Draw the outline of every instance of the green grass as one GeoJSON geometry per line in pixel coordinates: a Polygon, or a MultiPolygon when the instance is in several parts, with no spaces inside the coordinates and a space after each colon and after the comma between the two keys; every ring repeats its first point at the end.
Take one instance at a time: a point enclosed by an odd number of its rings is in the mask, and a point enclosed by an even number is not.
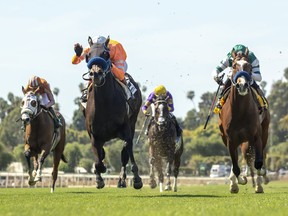
{"type": "Polygon", "coordinates": [[[152,190],[148,186],[144,186],[141,190],[136,190],[130,187],[125,189],[111,188],[107,187],[103,189],[99,190],[95,188],[56,188],[54,194],[51,194],[49,188],[25,188],[21,189],[3,188],[0,189],[0,216],[13,215],[22,216],[27,215],[31,216],[52,215],[56,216],[75,215],[79,216],[88,215],[103,216],[110,215],[115,216],[119,215],[124,216],[129,215],[138,216],[147,215],[151,216],[176,215],[182,216],[191,215],[227,215],[231,216],[240,215],[246,216],[251,215],[265,215],[274,216],[288,215],[288,182],[273,181],[264,186],[265,194],[255,194],[251,185],[240,186],[240,190],[238,194],[230,194],[229,189],[229,185],[205,185],[179,186],[178,192],[164,192],[160,194],[158,187],[152,190]]]}

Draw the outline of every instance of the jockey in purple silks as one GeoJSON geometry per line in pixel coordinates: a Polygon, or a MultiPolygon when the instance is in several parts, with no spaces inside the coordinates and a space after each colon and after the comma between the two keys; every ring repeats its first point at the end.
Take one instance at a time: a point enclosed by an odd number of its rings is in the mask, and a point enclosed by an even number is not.
{"type": "MultiPolygon", "coordinates": [[[[166,96],[166,100],[168,104],[168,108],[170,113],[170,117],[176,128],[177,136],[177,142],[180,138],[182,133],[182,130],[177,121],[175,116],[171,113],[174,111],[174,107],[172,94],[168,91],[166,89],[163,85],[160,85],[156,87],[153,92],[151,92],[147,99],[145,103],[142,107],[142,111],[144,115],[147,115],[147,110],[150,105],[155,103],[156,100],[159,95],[162,95],[166,96]]],[[[145,133],[147,136],[152,121],[154,118],[154,116],[151,117],[146,130],[145,133]]]]}

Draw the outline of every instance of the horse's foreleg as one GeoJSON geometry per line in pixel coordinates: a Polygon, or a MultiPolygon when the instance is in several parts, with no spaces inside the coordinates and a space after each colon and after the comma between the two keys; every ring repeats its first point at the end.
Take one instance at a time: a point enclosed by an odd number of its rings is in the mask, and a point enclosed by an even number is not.
{"type": "Polygon", "coordinates": [[[165,173],[166,171],[166,178],[167,176],[166,181],[165,190],[168,191],[172,190],[170,178],[172,170],[171,167],[173,162],[173,158],[172,155],[169,155],[167,159],[166,168],[165,173]]]}
{"type": "Polygon", "coordinates": [[[140,176],[139,175],[138,171],[138,167],[135,161],[134,155],[133,152],[133,144],[132,139],[130,139],[125,142],[124,147],[128,153],[131,163],[131,169],[133,173],[133,185],[135,189],[141,189],[143,186],[142,180],[140,176]]]}
{"type": "MultiPolygon", "coordinates": [[[[155,157],[154,159],[153,155],[150,154],[149,164],[150,166],[150,173],[149,171],[150,180],[149,184],[151,189],[153,189],[157,187],[157,184],[155,180],[155,174],[154,170],[155,162],[155,157]]],[[[149,150],[150,152],[150,149],[149,150]]]]}
{"type": "Polygon", "coordinates": [[[177,178],[179,173],[179,169],[181,161],[180,158],[182,156],[177,154],[173,157],[175,157],[174,160],[174,164],[173,169],[174,179],[173,188],[174,192],[177,192],[177,178]]]}
{"type": "Polygon", "coordinates": [[[33,181],[35,180],[34,179],[33,172],[31,166],[31,161],[30,152],[29,150],[29,154],[25,154],[26,162],[27,160],[28,169],[28,173],[29,177],[28,178],[28,182],[29,186],[33,186],[37,183],[33,181]]]}
{"type": "Polygon", "coordinates": [[[101,173],[105,173],[106,172],[106,168],[103,163],[103,161],[105,157],[105,152],[103,148],[104,142],[96,142],[96,141],[93,136],[91,136],[92,148],[95,158],[95,168],[94,172],[96,176],[96,187],[97,189],[101,189],[104,188],[105,184],[105,183],[102,177],[101,178],[101,173]]]}
{"type": "Polygon", "coordinates": [[[237,183],[237,179],[233,171],[233,169],[231,166],[230,177],[229,175],[230,185],[230,192],[233,193],[237,193],[239,192],[239,188],[237,183]]]}
{"type": "Polygon", "coordinates": [[[158,156],[156,157],[155,166],[158,174],[159,188],[160,192],[163,192],[163,187],[164,177],[162,167],[163,166],[162,163],[162,158],[158,156]]]}
{"type": "Polygon", "coordinates": [[[46,157],[48,156],[49,152],[49,151],[42,150],[38,160],[38,163],[39,165],[36,171],[35,182],[40,181],[41,183],[42,179],[42,168],[46,157]]]}
{"type": "Polygon", "coordinates": [[[267,172],[264,170],[265,171],[261,171],[261,169],[263,165],[263,150],[262,141],[258,135],[258,137],[256,136],[254,144],[255,148],[255,160],[254,165],[257,170],[257,175],[263,175],[267,172]]]}
{"type": "Polygon", "coordinates": [[[120,173],[118,182],[117,187],[120,188],[125,188],[127,187],[126,182],[127,175],[126,172],[126,165],[127,165],[129,160],[129,156],[128,153],[124,147],[123,146],[121,153],[121,171],[120,173]]]}
{"type": "Polygon", "coordinates": [[[238,180],[238,184],[244,185],[247,184],[247,178],[244,176],[240,175],[240,169],[238,165],[238,155],[237,148],[234,147],[232,143],[230,143],[228,144],[229,148],[229,152],[232,160],[232,168],[233,172],[237,179],[238,180]]]}
{"type": "Polygon", "coordinates": [[[56,152],[56,148],[53,153],[53,165],[52,178],[51,193],[54,193],[55,188],[55,184],[58,176],[58,168],[60,161],[61,157],[61,153],[57,151],[56,152]]]}

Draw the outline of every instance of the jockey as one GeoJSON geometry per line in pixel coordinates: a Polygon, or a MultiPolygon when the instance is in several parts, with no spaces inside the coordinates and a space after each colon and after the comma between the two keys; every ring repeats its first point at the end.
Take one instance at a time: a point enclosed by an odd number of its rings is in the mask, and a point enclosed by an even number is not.
{"type": "Polygon", "coordinates": [[[250,51],[246,46],[239,44],[233,47],[232,51],[230,51],[227,55],[220,63],[212,73],[212,75],[214,79],[219,85],[224,85],[224,86],[221,92],[217,103],[214,110],[214,113],[218,114],[220,111],[225,101],[224,97],[223,99],[223,95],[225,92],[227,88],[231,86],[231,81],[230,79],[232,75],[233,70],[232,67],[233,60],[234,60],[232,55],[233,51],[237,56],[237,57],[241,57],[247,53],[248,51],[248,60],[252,67],[251,82],[251,86],[255,88],[257,91],[260,96],[261,96],[265,106],[264,94],[257,83],[255,81],[261,82],[262,78],[260,71],[259,61],[252,51],[250,51]],[[227,75],[227,79],[224,84],[223,83],[220,74],[222,72],[229,67],[230,69],[227,75]]]}
{"type": "MultiPolygon", "coordinates": [[[[115,75],[115,77],[125,84],[126,84],[125,73],[127,70],[127,64],[126,60],[127,56],[122,44],[117,41],[113,40],[109,39],[109,45],[108,45],[110,57],[112,64],[111,72],[115,75]]],[[[84,49],[83,48],[78,42],[74,46],[74,50],[76,54],[73,56],[72,60],[72,64],[78,64],[83,60],[86,58],[86,54],[90,51],[90,47],[92,44],[84,49]]],[[[94,37],[92,40],[93,43],[101,43],[101,44],[105,43],[106,39],[104,36],[97,36],[99,37],[94,37]]],[[[87,102],[87,92],[83,92],[83,94],[81,98],[83,102],[87,102]]]]}
{"type": "MultiPolygon", "coordinates": [[[[163,95],[167,96],[168,107],[170,114],[170,116],[176,128],[177,136],[177,142],[180,138],[182,133],[182,130],[177,121],[175,116],[172,113],[174,110],[173,98],[170,92],[166,90],[166,88],[162,85],[158,85],[154,90],[148,97],[145,103],[142,107],[142,111],[144,115],[148,115],[147,110],[150,105],[155,103],[157,98],[159,95],[163,95]]],[[[153,115],[151,120],[150,118],[150,120],[146,129],[145,134],[147,135],[152,121],[154,117],[153,115]]]]}
{"type": "Polygon", "coordinates": [[[50,112],[53,116],[54,122],[56,128],[58,128],[63,125],[62,124],[60,120],[57,116],[53,108],[52,107],[55,103],[54,97],[50,88],[50,86],[48,82],[44,79],[36,76],[32,76],[29,80],[27,85],[24,89],[23,93],[25,94],[30,91],[32,91],[37,94],[39,94],[41,95],[41,99],[40,104],[50,111],[50,112]]]}

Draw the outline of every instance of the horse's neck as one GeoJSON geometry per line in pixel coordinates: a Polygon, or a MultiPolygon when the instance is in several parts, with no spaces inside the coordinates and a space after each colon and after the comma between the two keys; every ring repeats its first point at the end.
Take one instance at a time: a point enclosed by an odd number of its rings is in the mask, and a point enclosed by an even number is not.
{"type": "Polygon", "coordinates": [[[232,86],[231,89],[231,91],[229,97],[230,104],[232,108],[232,112],[237,112],[239,117],[242,112],[245,116],[247,114],[247,110],[249,110],[249,107],[254,106],[255,106],[255,101],[254,103],[253,97],[250,90],[249,93],[247,95],[243,96],[239,95],[237,91],[236,87],[232,86]]]}

